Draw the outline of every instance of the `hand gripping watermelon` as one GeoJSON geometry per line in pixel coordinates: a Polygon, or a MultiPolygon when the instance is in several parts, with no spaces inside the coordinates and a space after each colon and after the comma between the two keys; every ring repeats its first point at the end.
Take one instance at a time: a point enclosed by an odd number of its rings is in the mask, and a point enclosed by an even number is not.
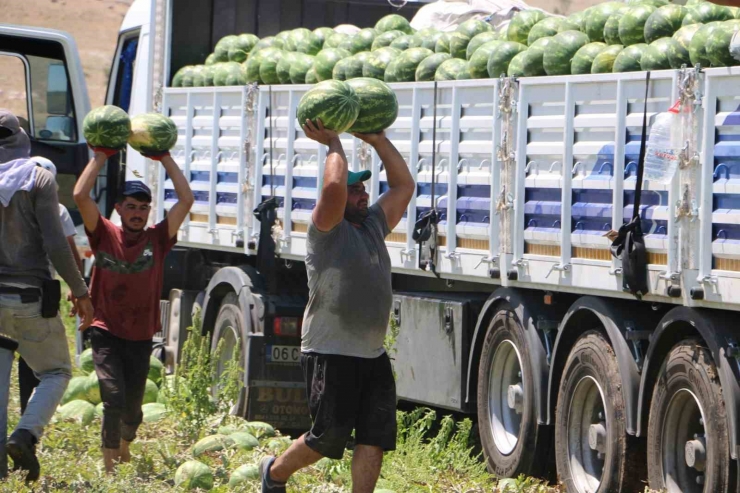
{"type": "Polygon", "coordinates": [[[160,154],[168,151],[176,144],[178,136],[176,124],[169,118],[159,113],[148,113],[135,116],[131,119],[131,134],[128,140],[129,145],[136,150],[145,154],[160,154]]]}
{"type": "Polygon", "coordinates": [[[677,42],[672,45],[668,55],[671,68],[679,69],[684,65],[691,66],[691,62],[689,52],[690,43],[693,36],[703,25],[701,24],[691,24],[682,27],[671,37],[677,42]]]}
{"type": "Polygon", "coordinates": [[[461,59],[451,58],[441,63],[435,74],[435,80],[439,81],[458,80],[459,76],[461,72],[467,72],[469,63],[461,59]]]}
{"type": "Polygon", "coordinates": [[[682,21],[689,11],[684,6],[670,4],[659,8],[652,13],[648,18],[645,24],[644,31],[644,36],[647,43],[651,43],[656,40],[665,37],[670,37],[681,28],[682,21]]]}
{"type": "Polygon", "coordinates": [[[591,73],[593,61],[600,52],[607,48],[607,44],[600,42],[593,42],[585,45],[578,50],[574,56],[571,63],[571,74],[589,74],[591,73]]]}
{"type": "Polygon", "coordinates": [[[672,48],[672,44],[677,42],[670,37],[663,37],[649,44],[648,48],[646,48],[640,61],[641,69],[645,71],[650,70],[660,70],[671,69],[668,55],[672,48]]]}
{"type": "Polygon", "coordinates": [[[604,41],[604,28],[609,18],[614,14],[622,12],[626,10],[626,6],[621,2],[606,2],[595,6],[589,10],[589,13],[586,17],[584,23],[584,31],[592,42],[597,42],[604,41]]]}
{"type": "Polygon", "coordinates": [[[120,149],[124,147],[131,133],[131,122],[127,113],[120,108],[110,105],[95,108],[88,113],[83,122],[83,134],[88,144],[94,147],[101,147],[113,149],[120,149]]]}
{"type": "Polygon", "coordinates": [[[621,45],[610,45],[599,53],[594,59],[591,66],[591,74],[606,73],[612,73],[615,60],[624,47],[621,45]]]}
{"type": "Polygon", "coordinates": [[[363,77],[371,77],[380,80],[384,80],[387,66],[391,61],[400,55],[401,51],[391,47],[384,47],[371,52],[371,54],[363,64],[363,77]]]}
{"type": "Polygon", "coordinates": [[[389,31],[384,33],[378,34],[373,41],[371,48],[372,51],[385,47],[390,46],[393,41],[397,38],[405,35],[405,33],[397,30],[389,31]]]}
{"type": "Polygon", "coordinates": [[[493,51],[489,57],[487,65],[487,71],[490,78],[498,78],[502,75],[506,76],[510,62],[517,54],[526,50],[527,46],[523,44],[511,41],[507,41],[502,43],[493,51]]]}
{"type": "Polygon", "coordinates": [[[451,58],[450,54],[442,53],[437,53],[429,56],[422,61],[418,66],[415,75],[415,81],[433,81],[438,67],[446,60],[451,58]]]}
{"type": "Polygon", "coordinates": [[[644,31],[647,20],[656,8],[647,4],[638,4],[627,9],[624,13],[619,21],[619,36],[624,46],[629,46],[635,44],[644,43],[645,39],[644,31]]]}
{"type": "Polygon", "coordinates": [[[327,80],[332,78],[333,69],[338,61],[351,55],[348,51],[337,48],[325,48],[316,55],[314,61],[314,68],[319,81],[327,80]]]}
{"type": "Polygon", "coordinates": [[[307,119],[314,122],[319,118],[325,127],[339,133],[344,132],[352,126],[359,115],[360,107],[359,100],[353,88],[345,82],[334,80],[325,80],[318,83],[303,95],[297,107],[297,117],[299,125],[304,126],[307,119]]]}
{"type": "Polygon", "coordinates": [[[641,60],[644,53],[648,46],[647,44],[642,43],[640,44],[632,45],[623,49],[617,56],[613,64],[613,72],[616,73],[636,71],[641,71],[641,60]]]}
{"type": "Polygon", "coordinates": [[[547,75],[566,75],[570,74],[572,60],[578,50],[589,42],[588,36],[582,32],[576,31],[565,31],[553,37],[552,41],[545,51],[543,58],[543,67],[547,75]]]}
{"type": "Polygon", "coordinates": [[[509,24],[507,31],[507,40],[527,45],[528,41],[528,37],[531,29],[539,22],[545,19],[546,17],[545,13],[536,9],[530,9],[521,11],[515,14],[509,24]]]}
{"type": "Polygon", "coordinates": [[[394,30],[398,30],[408,34],[413,33],[413,29],[407,19],[397,14],[389,14],[380,19],[375,25],[375,29],[380,33],[394,30]]]}
{"type": "Polygon", "coordinates": [[[398,103],[394,92],[387,84],[374,78],[364,78],[360,77],[347,81],[348,85],[353,89],[359,101],[359,114],[348,131],[354,133],[377,133],[389,127],[396,120],[398,112],[398,103]]]}

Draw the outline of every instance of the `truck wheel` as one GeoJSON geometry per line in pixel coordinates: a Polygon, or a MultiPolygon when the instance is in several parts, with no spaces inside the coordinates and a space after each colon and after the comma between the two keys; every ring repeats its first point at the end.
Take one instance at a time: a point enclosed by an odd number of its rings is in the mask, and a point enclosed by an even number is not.
{"type": "MultiPolygon", "coordinates": [[[[215,352],[219,344],[223,344],[221,353],[216,362],[216,372],[215,376],[217,384],[213,387],[215,392],[228,363],[232,359],[238,343],[240,344],[240,361],[242,372],[245,368],[246,342],[243,338],[244,330],[244,316],[238,302],[237,294],[230,293],[222,300],[214,327],[214,331],[212,339],[211,351],[215,352]]],[[[237,400],[230,413],[243,416],[246,412],[245,393],[243,388],[237,400]]]]}
{"type": "Polygon", "coordinates": [[[524,331],[514,311],[508,306],[495,314],[486,333],[479,368],[477,398],[479,434],[488,469],[500,477],[515,477],[521,474],[540,476],[546,473],[547,463],[543,458],[549,455],[550,436],[546,427],[538,426],[535,407],[533,377],[529,363],[529,349],[524,331]]]}
{"type": "Polygon", "coordinates": [[[650,409],[648,431],[648,467],[650,488],[684,493],[701,492],[723,493],[731,490],[731,462],[728,438],[728,421],[716,366],[709,351],[694,340],[685,340],[674,346],[660,370],[653,393],[650,409]]]}
{"type": "Polygon", "coordinates": [[[614,351],[606,338],[598,331],[588,331],[577,340],[569,355],[564,368],[558,395],[556,412],[555,445],[558,476],[568,492],[593,493],[643,491],[639,481],[644,479],[644,452],[635,441],[627,436],[625,421],[625,404],[621,390],[622,383],[614,351]]]}

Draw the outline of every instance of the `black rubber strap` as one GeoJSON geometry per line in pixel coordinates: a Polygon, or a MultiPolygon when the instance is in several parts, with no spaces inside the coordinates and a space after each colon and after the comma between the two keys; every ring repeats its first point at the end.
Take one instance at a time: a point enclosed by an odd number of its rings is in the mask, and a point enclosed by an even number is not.
{"type": "Polygon", "coordinates": [[[635,187],[635,194],[633,215],[633,219],[639,218],[640,214],[639,208],[640,208],[642,186],[644,171],[644,162],[646,150],[647,130],[647,110],[649,89],[650,77],[650,71],[647,71],[646,76],[645,96],[642,129],[641,142],[637,167],[637,175],[635,187]]]}

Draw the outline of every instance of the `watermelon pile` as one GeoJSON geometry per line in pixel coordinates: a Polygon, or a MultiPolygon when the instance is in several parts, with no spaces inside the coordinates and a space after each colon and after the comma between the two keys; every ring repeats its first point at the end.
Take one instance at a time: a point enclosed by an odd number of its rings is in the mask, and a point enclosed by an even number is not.
{"type": "Polygon", "coordinates": [[[388,82],[441,81],[465,79],[597,73],[642,70],[642,57],[647,53],[644,65],[652,70],[676,68],[700,64],[704,67],[739,65],[729,52],[729,44],[739,25],[740,9],[700,0],[690,1],[684,6],[661,0],[631,0],[626,2],[607,1],[566,17],[552,16],[538,9],[523,10],[515,14],[509,23],[497,28],[480,19],[470,19],[445,32],[432,28],[416,31],[403,16],[388,14],[371,27],[348,29],[346,25],[333,29],[325,27],[310,31],[302,27],[259,40],[252,35],[225,36],[216,46],[203,65],[187,65],[178,71],[171,82],[174,87],[244,84],[310,84],[331,79],[345,81],[361,77],[369,77],[388,82]],[[627,48],[633,48],[616,64],[617,53],[627,48]],[[610,45],[620,47],[609,50],[599,57],[610,45]],[[692,53],[691,41],[697,33],[692,53]]]}

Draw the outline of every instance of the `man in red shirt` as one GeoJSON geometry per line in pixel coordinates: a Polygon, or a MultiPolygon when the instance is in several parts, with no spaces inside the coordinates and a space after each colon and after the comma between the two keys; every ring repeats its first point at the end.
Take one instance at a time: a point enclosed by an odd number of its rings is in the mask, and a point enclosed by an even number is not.
{"type": "Polygon", "coordinates": [[[149,367],[153,336],[160,328],[159,304],[163,281],[163,265],[165,257],[177,241],[177,232],[195,200],[187,180],[169,153],[147,157],[161,162],[174,185],[179,200],[168,212],[164,220],[150,228],[146,227],[151,207],[151,190],[141,181],[127,181],[115,207],[123,226],[117,226],[102,216],[90,194],[99,173],[106,161],[117,150],[96,148],[94,156],[81,175],[74,189],[74,199],[81,213],[95,260],[91,283],[92,298],[95,308],[90,336],[96,373],[98,377],[103,405],[102,438],[104,462],[107,473],[113,472],[116,462],[129,462],[130,456],[129,447],[142,420],[141,409],[149,367]]]}

